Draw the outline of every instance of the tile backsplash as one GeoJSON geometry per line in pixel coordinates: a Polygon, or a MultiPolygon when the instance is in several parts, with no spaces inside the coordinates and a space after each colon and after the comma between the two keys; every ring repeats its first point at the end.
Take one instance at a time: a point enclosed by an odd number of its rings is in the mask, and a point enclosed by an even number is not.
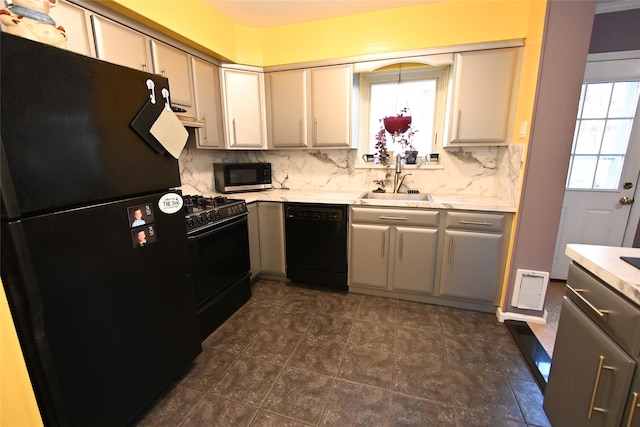
{"type": "MultiPolygon", "coordinates": [[[[293,190],[368,191],[378,188],[373,181],[384,179],[387,172],[382,166],[367,167],[353,149],[336,150],[262,150],[256,151],[210,150],[196,149],[188,144],[179,157],[183,194],[206,194],[214,191],[213,162],[272,162],[274,188],[288,188],[293,190]]],[[[523,148],[522,143],[499,147],[467,147],[450,150],[443,150],[440,154],[439,168],[435,169],[428,166],[403,166],[403,174],[412,174],[405,179],[406,186],[424,193],[479,195],[498,198],[515,205],[522,162],[523,148]]],[[[391,165],[390,177],[396,169],[391,165]]]]}

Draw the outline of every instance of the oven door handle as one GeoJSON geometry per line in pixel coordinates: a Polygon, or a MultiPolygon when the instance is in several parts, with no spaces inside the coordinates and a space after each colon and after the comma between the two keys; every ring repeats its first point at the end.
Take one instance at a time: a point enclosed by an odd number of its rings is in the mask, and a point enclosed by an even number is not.
{"type": "Polygon", "coordinates": [[[224,223],[220,226],[212,227],[212,229],[208,231],[201,233],[195,233],[188,236],[188,240],[194,240],[206,237],[213,235],[241,222],[246,221],[246,217],[248,216],[248,213],[244,213],[236,216],[224,223]]]}

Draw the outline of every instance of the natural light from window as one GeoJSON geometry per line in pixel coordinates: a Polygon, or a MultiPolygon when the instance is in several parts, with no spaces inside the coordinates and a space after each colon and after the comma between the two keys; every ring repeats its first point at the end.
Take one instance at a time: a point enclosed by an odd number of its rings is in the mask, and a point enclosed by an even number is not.
{"type": "MultiPolygon", "coordinates": [[[[412,143],[419,156],[428,155],[433,152],[433,145],[437,134],[442,135],[443,120],[440,113],[444,101],[446,69],[444,67],[402,71],[402,78],[400,84],[397,65],[393,71],[373,73],[363,76],[362,95],[365,101],[362,113],[366,118],[366,132],[360,145],[360,154],[377,154],[375,137],[383,125],[381,120],[387,116],[395,116],[400,106],[408,105],[412,119],[411,129],[415,131],[412,143]]],[[[387,151],[394,151],[394,155],[403,154],[403,150],[390,134],[386,132],[387,140],[387,151]]]]}
{"type": "Polygon", "coordinates": [[[569,172],[566,188],[572,189],[617,190],[619,185],[640,93],[640,81],[626,81],[624,82],[603,82],[583,84],[573,142],[569,172]]]}

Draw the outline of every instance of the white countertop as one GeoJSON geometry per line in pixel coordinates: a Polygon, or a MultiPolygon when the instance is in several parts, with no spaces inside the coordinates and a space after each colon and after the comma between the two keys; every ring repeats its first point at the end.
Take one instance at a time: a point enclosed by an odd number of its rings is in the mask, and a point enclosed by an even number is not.
{"type": "MultiPolygon", "coordinates": [[[[248,203],[256,201],[298,202],[309,203],[331,203],[367,206],[427,208],[432,209],[453,209],[504,212],[516,212],[515,206],[496,198],[464,195],[432,195],[432,201],[397,200],[359,199],[364,192],[338,192],[287,190],[272,189],[267,191],[247,192],[225,195],[230,198],[244,199],[248,203]]],[[[209,197],[216,194],[204,194],[209,197]]]]}
{"type": "Polygon", "coordinates": [[[579,244],[568,244],[565,251],[567,256],[615,289],[640,306],[640,270],[628,263],[620,259],[620,256],[640,257],[640,248],[614,247],[579,244]]]}

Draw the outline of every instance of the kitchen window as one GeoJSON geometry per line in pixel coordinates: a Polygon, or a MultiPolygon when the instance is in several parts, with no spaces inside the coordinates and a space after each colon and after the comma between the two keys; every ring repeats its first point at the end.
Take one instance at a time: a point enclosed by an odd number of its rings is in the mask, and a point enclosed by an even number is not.
{"type": "Polygon", "coordinates": [[[629,142],[640,91],[640,81],[620,81],[616,82],[583,83],[573,142],[569,172],[566,189],[576,189],[612,190],[618,189],[629,142]]]}
{"type": "MultiPolygon", "coordinates": [[[[359,159],[365,154],[377,154],[375,137],[382,125],[381,118],[394,115],[400,105],[408,106],[412,117],[411,128],[416,131],[412,142],[421,157],[436,151],[441,142],[444,129],[444,119],[448,66],[433,67],[421,64],[405,63],[391,65],[369,73],[361,73],[360,78],[361,103],[360,108],[361,131],[359,147],[359,159]]],[[[387,132],[387,151],[394,151],[394,156],[403,152],[400,146],[387,132]]]]}

